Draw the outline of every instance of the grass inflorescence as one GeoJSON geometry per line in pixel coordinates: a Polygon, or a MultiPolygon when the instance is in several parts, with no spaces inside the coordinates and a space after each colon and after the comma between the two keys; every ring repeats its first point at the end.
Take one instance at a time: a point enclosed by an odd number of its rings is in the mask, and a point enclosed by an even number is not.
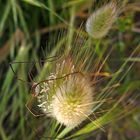
{"type": "Polygon", "coordinates": [[[129,2],[128,0],[120,1],[113,0],[102,2],[87,0],[89,1],[81,0],[67,2],[63,0],[54,1],[54,0],[43,1],[35,0],[24,0],[22,1],[12,0],[10,1],[0,1],[1,12],[0,17],[0,43],[2,47],[0,49],[0,61],[1,65],[0,76],[1,83],[0,88],[0,139],[4,140],[17,139],[50,139],[54,140],[61,139],[79,140],[94,139],[106,139],[110,140],[118,139],[123,140],[128,139],[139,139],[140,122],[139,118],[140,114],[139,107],[139,89],[140,85],[139,66],[140,59],[139,58],[140,47],[138,34],[139,34],[138,18],[139,12],[139,1],[129,2]],[[9,61],[11,67],[7,66],[9,61]],[[131,135],[128,134],[131,130],[131,135]]]}

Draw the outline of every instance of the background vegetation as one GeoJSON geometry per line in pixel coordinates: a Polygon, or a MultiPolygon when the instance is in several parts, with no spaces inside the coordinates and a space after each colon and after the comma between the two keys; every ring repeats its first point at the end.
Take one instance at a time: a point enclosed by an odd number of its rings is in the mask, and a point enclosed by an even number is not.
{"type": "MultiPolygon", "coordinates": [[[[51,65],[51,61],[46,67],[40,67],[39,63],[36,63],[35,69],[33,66],[33,62],[43,60],[49,56],[50,52],[55,52],[61,45],[64,38],[63,34],[67,29],[68,44],[65,45],[67,46],[71,45],[74,29],[78,32],[80,27],[85,31],[85,22],[91,12],[98,8],[105,3],[107,3],[107,0],[103,0],[99,1],[95,0],[46,0],[0,0],[0,10],[1,8],[0,17],[0,139],[5,140],[15,140],[22,139],[31,140],[52,139],[63,138],[61,139],[84,140],[92,139],[99,140],[140,140],[140,62],[140,49],[139,45],[140,41],[140,4],[139,0],[135,0],[131,1],[127,0],[122,0],[120,5],[123,5],[122,11],[118,19],[112,28],[107,37],[101,40],[100,47],[95,50],[96,56],[96,61],[102,61],[109,53],[109,47],[113,48],[112,52],[104,66],[104,70],[114,74],[117,69],[120,73],[111,81],[115,84],[119,83],[120,85],[111,92],[116,92],[116,97],[117,99],[113,105],[107,104],[108,111],[101,114],[98,118],[94,120],[94,123],[89,123],[73,130],[60,126],[56,121],[47,117],[36,117],[31,114],[25,106],[28,101],[29,108],[33,105],[32,96],[30,91],[32,83],[28,77],[32,70],[33,76],[32,76],[35,81],[40,80],[44,78],[44,71],[51,65]],[[19,63],[12,63],[15,73],[12,70],[8,64],[12,62],[21,62],[19,63]],[[104,131],[98,128],[104,125],[104,131]]],[[[91,46],[97,45],[96,40],[91,46]]],[[[53,58],[54,60],[58,58],[53,58]]]]}

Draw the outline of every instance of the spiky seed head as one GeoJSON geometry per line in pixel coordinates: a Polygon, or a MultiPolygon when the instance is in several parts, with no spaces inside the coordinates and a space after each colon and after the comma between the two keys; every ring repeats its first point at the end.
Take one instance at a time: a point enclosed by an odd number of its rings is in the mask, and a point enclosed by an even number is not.
{"type": "Polygon", "coordinates": [[[51,74],[48,78],[50,79],[54,78],[54,80],[51,80],[47,82],[43,82],[36,87],[37,97],[39,103],[38,105],[42,110],[43,112],[51,117],[55,118],[58,122],[68,127],[75,127],[85,120],[92,113],[93,101],[93,88],[89,79],[85,76],[84,76],[80,73],[74,73],[74,71],[76,71],[74,66],[71,60],[69,59],[65,60],[60,63],[57,63],[56,68],[56,72],[51,74]],[[66,78],[57,78],[59,77],[64,77],[66,78]],[[70,74],[65,77],[66,74],[70,74]]]}
{"type": "Polygon", "coordinates": [[[112,26],[112,25],[116,19],[118,14],[118,10],[117,5],[115,2],[111,2],[106,5],[100,8],[96,11],[87,19],[86,26],[86,30],[89,35],[96,39],[102,38],[102,37],[106,36],[108,32],[112,26]]]}
{"type": "Polygon", "coordinates": [[[52,101],[52,114],[55,119],[60,123],[65,125],[66,126],[70,127],[74,127],[78,125],[87,118],[88,114],[89,116],[92,110],[93,94],[93,90],[90,85],[89,81],[85,78],[79,75],[74,75],[76,76],[71,76],[57,89],[52,101]]]}

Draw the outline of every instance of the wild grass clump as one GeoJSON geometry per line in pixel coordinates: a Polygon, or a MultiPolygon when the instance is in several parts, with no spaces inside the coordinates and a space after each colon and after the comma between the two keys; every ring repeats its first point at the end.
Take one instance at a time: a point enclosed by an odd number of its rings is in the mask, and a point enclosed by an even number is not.
{"type": "Polygon", "coordinates": [[[26,0],[20,1],[12,0],[4,3],[0,2],[1,11],[0,32],[0,41],[3,46],[0,48],[1,62],[5,60],[6,64],[2,63],[0,71],[1,76],[0,113],[0,139],[6,140],[17,139],[53,139],[51,140],[64,139],[75,140],[98,139],[119,140],[127,138],[132,139],[125,132],[129,133],[132,126],[129,122],[134,124],[139,133],[139,89],[140,85],[139,74],[139,48],[139,39],[137,35],[139,31],[135,26],[135,10],[138,10],[137,4],[129,3],[127,5],[127,0],[123,1],[123,8],[120,15],[118,4],[115,0],[105,1],[105,5],[101,2],[90,0],[85,1],[83,0],[66,2],[63,0],[54,1],[54,0],[43,1],[35,0],[26,0]],[[7,64],[10,60],[12,69],[8,69],[7,64]],[[86,20],[86,29],[82,23],[86,20]],[[131,25],[124,27],[125,24],[132,24],[131,25]],[[9,56],[7,61],[4,59],[9,56]],[[120,132],[120,125],[122,128],[120,132]],[[133,32],[137,30],[137,33],[133,32]]]}

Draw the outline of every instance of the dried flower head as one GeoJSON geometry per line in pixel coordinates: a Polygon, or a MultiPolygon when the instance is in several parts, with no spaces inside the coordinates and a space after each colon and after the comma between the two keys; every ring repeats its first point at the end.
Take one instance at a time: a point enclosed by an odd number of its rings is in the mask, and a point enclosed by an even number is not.
{"type": "Polygon", "coordinates": [[[86,26],[86,30],[89,35],[96,39],[102,38],[102,37],[106,36],[108,32],[112,26],[112,25],[116,19],[118,14],[118,11],[117,4],[113,2],[111,2],[106,5],[100,8],[96,11],[87,19],[86,26]]]}

